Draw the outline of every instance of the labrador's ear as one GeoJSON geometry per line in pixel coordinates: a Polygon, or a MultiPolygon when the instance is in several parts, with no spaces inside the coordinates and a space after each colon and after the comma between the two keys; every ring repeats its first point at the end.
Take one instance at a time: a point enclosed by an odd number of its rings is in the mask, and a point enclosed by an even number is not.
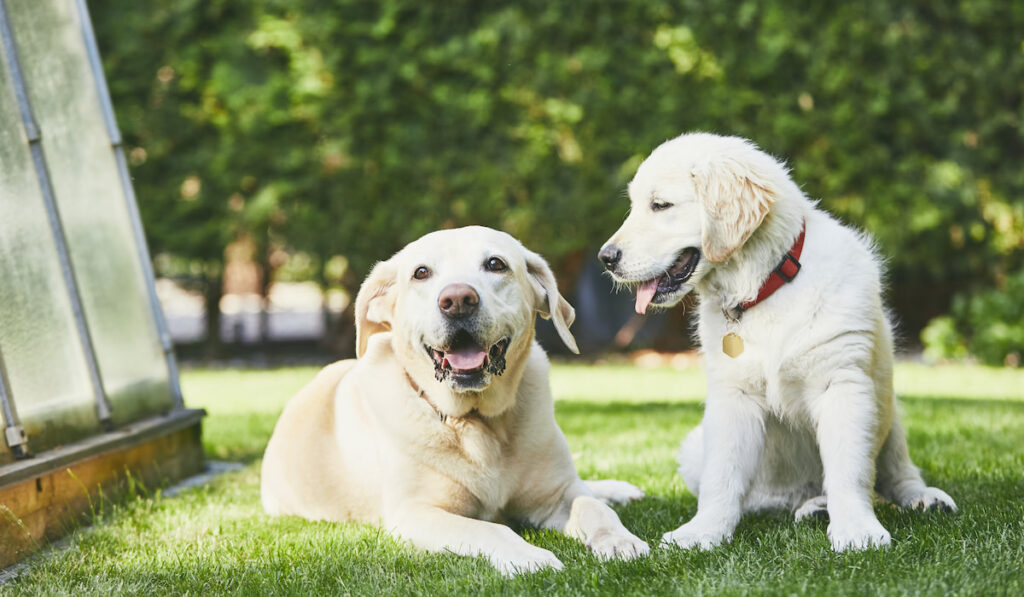
{"type": "Polygon", "coordinates": [[[569,329],[575,318],[575,313],[574,309],[559,292],[555,278],[549,266],[541,256],[525,248],[523,250],[528,270],[536,295],[536,309],[542,317],[551,319],[563,343],[575,354],[579,354],[579,350],[575,340],[569,329]]]}
{"type": "Polygon", "coordinates": [[[355,302],[355,312],[357,357],[362,357],[366,351],[369,339],[375,333],[390,331],[395,299],[394,290],[397,274],[394,264],[390,261],[377,263],[361,286],[355,302]]]}
{"type": "MultiPolygon", "coordinates": [[[[695,167],[691,173],[697,196],[702,205],[702,252],[711,263],[723,263],[743,245],[764,220],[777,197],[778,190],[765,166],[730,157],[713,159],[695,167]]],[[[770,166],[780,167],[774,163],[770,166]]]]}

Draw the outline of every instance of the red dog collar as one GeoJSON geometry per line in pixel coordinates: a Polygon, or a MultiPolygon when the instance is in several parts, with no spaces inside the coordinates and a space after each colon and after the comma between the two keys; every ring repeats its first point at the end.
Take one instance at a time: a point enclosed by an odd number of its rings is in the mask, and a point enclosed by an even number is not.
{"type": "Polygon", "coordinates": [[[793,280],[802,267],[799,261],[805,237],[806,223],[804,223],[799,235],[791,249],[784,255],[782,259],[762,285],[755,299],[740,304],[738,311],[742,313],[766,299],[785,284],[793,280]]]}

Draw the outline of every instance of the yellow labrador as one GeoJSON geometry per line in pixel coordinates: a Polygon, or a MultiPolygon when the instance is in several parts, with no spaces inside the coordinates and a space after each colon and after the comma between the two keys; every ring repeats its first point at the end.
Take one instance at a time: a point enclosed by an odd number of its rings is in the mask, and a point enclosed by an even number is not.
{"type": "Polygon", "coordinates": [[[569,328],[575,312],[560,294],[546,261],[506,234],[479,226],[429,233],[375,267],[361,287],[356,302],[358,359],[338,362],[325,368],[286,405],[265,453],[262,470],[262,503],[269,515],[297,515],[313,520],[376,522],[422,549],[484,556],[505,575],[562,565],[550,551],[529,544],[501,521],[510,521],[559,530],[582,541],[599,557],[628,559],[648,553],[648,545],[629,532],[606,502],[624,502],[644,496],[639,489],[620,481],[583,482],[578,478],[566,440],[554,420],[547,357],[534,338],[535,314],[550,317],[566,346],[577,349],[569,328]]]}
{"type": "Polygon", "coordinates": [[[698,329],[709,382],[703,423],[684,440],[680,454],[680,473],[699,501],[695,518],[663,537],[663,542],[684,547],[710,548],[730,538],[743,512],[767,508],[792,508],[798,520],[814,514],[828,514],[830,542],[836,551],[889,545],[890,535],[874,516],[872,490],[902,506],[955,511],[955,502],[942,490],[927,486],[910,458],[895,404],[892,375],[893,350],[891,326],[881,301],[880,263],[863,235],[837,222],[803,194],[780,163],[744,139],[694,132],[659,145],[640,166],[628,189],[632,205],[629,217],[601,251],[599,256],[618,282],[636,287],[636,311],[675,306],[691,289],[700,296],[698,329]]]}

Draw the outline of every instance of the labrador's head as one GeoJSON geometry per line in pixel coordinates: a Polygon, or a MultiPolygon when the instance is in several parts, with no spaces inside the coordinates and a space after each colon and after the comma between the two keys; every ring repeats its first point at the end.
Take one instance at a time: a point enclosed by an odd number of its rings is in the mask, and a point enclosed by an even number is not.
{"type": "Polygon", "coordinates": [[[623,224],[600,251],[599,257],[617,282],[637,288],[636,310],[643,314],[649,305],[668,308],[682,300],[713,267],[726,262],[739,250],[764,220],[784,184],[792,184],[783,166],[746,139],[692,132],[663,143],[640,165],[628,188],[632,209],[623,224]]]}
{"type": "Polygon", "coordinates": [[[534,337],[535,314],[551,318],[563,342],[574,351],[578,350],[569,330],[575,311],[559,293],[553,274],[544,260],[507,234],[481,226],[433,232],[411,243],[387,261],[377,264],[363,284],[356,300],[357,352],[361,358],[373,333],[392,331],[392,346],[406,370],[420,385],[431,384],[432,391],[446,388],[447,392],[431,392],[443,413],[457,417],[474,408],[489,416],[507,408],[514,395],[492,400],[487,397],[497,385],[506,390],[517,385],[534,337]]]}

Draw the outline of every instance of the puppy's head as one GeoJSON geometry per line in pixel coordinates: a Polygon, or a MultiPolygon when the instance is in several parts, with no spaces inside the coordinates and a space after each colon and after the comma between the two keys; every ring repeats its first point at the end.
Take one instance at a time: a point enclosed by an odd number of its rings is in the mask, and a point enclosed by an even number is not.
{"type": "Polygon", "coordinates": [[[625,222],[600,251],[599,257],[617,282],[637,288],[636,310],[643,314],[649,305],[668,308],[682,300],[714,266],[724,263],[739,250],[767,216],[788,176],[783,166],[745,139],[692,132],[661,144],[641,165],[628,188],[632,208],[625,222]]]}
{"type": "Polygon", "coordinates": [[[482,227],[467,227],[462,229],[437,231],[412,242],[386,262],[379,263],[364,282],[356,299],[357,355],[362,356],[373,333],[391,330],[392,346],[409,375],[423,387],[429,386],[440,410],[457,417],[474,408],[489,417],[507,408],[515,392],[502,391],[517,385],[534,336],[535,314],[551,318],[567,347],[578,350],[569,330],[575,311],[559,293],[552,272],[544,260],[505,233],[482,227]]]}

